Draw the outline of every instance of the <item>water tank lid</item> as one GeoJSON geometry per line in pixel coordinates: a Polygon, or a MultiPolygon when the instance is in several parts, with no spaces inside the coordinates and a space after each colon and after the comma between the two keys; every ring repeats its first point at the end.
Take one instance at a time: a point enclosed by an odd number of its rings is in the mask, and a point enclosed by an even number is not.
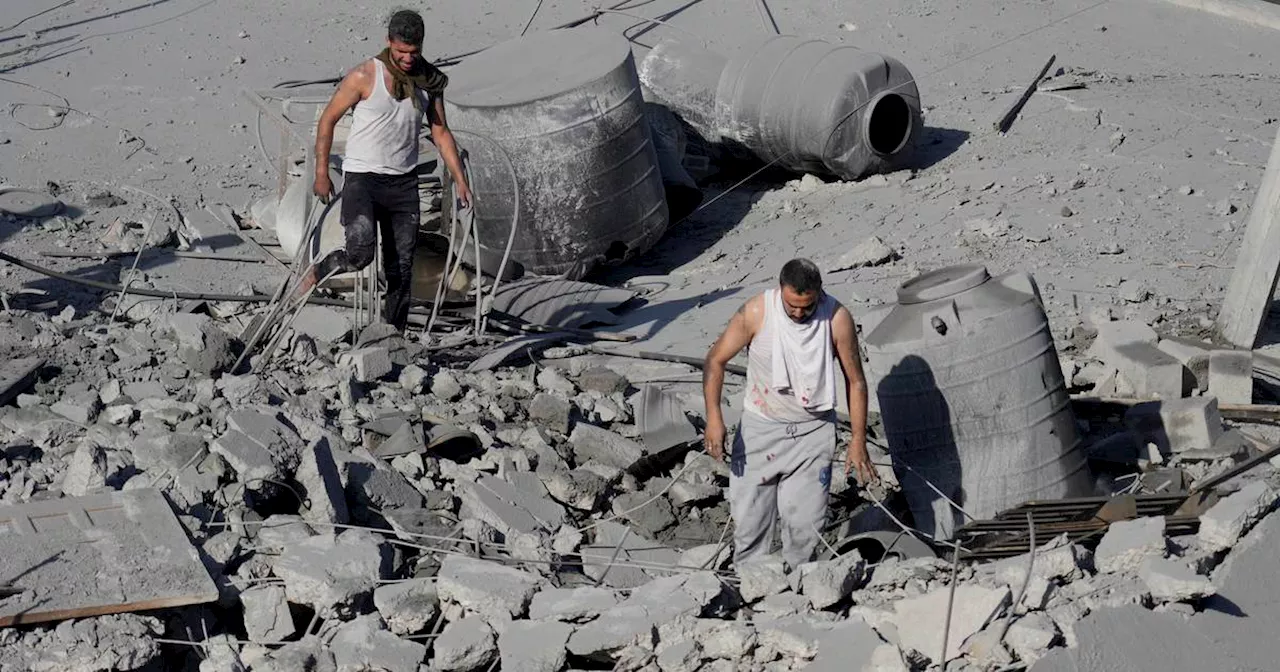
{"type": "Polygon", "coordinates": [[[902,305],[916,304],[943,299],[977,287],[991,278],[985,266],[975,264],[950,266],[920,275],[904,283],[897,291],[898,301],[902,305]]]}
{"type": "Polygon", "coordinates": [[[450,103],[467,107],[498,107],[525,104],[568,92],[605,77],[625,61],[630,53],[630,44],[619,34],[602,29],[591,28],[568,31],[548,31],[500,43],[464,60],[449,71],[450,85],[445,94],[450,103]]]}

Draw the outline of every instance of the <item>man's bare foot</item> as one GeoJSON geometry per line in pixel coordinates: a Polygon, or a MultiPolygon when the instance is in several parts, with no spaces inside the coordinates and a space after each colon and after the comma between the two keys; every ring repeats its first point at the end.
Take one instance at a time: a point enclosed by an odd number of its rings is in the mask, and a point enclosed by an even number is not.
{"type": "Polygon", "coordinates": [[[298,285],[293,295],[293,299],[300,300],[305,297],[318,282],[316,265],[312,264],[304,272],[299,280],[298,285]]]}

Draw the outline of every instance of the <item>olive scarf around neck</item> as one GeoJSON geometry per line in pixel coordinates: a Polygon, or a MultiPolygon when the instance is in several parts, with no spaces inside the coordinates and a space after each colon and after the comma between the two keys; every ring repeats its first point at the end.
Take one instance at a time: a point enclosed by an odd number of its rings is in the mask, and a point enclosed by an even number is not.
{"type": "MultiPolygon", "coordinates": [[[[427,61],[420,55],[415,55],[412,68],[407,72],[402,70],[392,60],[389,48],[385,48],[375,57],[385,65],[392,78],[392,96],[398,101],[410,96],[414,88],[418,88],[435,97],[442,93],[448,83],[448,76],[435,66],[427,61]]],[[[425,112],[421,97],[414,95],[413,100],[416,109],[420,112],[425,112]]]]}

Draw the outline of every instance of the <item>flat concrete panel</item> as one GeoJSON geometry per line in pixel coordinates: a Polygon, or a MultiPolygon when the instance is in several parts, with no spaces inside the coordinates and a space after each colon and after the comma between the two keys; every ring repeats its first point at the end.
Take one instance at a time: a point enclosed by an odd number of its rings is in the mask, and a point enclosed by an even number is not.
{"type": "Polygon", "coordinates": [[[0,599],[0,626],[5,626],[214,602],[219,597],[217,589],[166,500],[157,489],[142,489],[125,492],[45,501],[0,508],[0,581],[23,591],[0,599]]]}

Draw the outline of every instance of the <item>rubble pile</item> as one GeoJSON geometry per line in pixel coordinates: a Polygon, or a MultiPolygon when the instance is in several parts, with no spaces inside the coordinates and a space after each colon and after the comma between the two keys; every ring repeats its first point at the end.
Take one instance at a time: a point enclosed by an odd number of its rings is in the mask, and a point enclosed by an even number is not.
{"type": "MultiPolygon", "coordinates": [[[[0,410],[4,444],[0,501],[11,504],[157,486],[165,493],[219,589],[217,603],[0,629],[0,669],[135,670],[164,657],[201,670],[640,670],[826,669],[913,670],[950,660],[947,669],[993,670],[1033,664],[1055,648],[1077,644],[1073,628],[1091,611],[1131,605],[1187,616],[1217,592],[1210,573],[1280,497],[1280,489],[1260,475],[1204,512],[1197,535],[1169,536],[1161,516],[1116,522],[1093,548],[1059,537],[1040,540],[1033,553],[984,564],[959,563],[953,594],[951,562],[936,558],[864,558],[855,550],[790,569],[773,555],[729,571],[727,467],[694,450],[656,469],[636,423],[635,390],[621,373],[569,359],[561,365],[472,373],[433,363],[420,344],[376,324],[346,341],[338,312],[312,306],[276,365],[262,373],[227,374],[241,344],[207,314],[170,314],[135,323],[111,322],[96,313],[66,320],[12,310],[0,318],[8,355],[38,353],[47,360],[38,382],[0,410]],[[428,447],[443,417],[471,449],[428,447]]],[[[1153,410],[1136,407],[1125,420],[1128,433],[1141,437],[1155,425],[1180,428],[1161,446],[1183,456],[1220,444],[1223,425],[1211,396],[1153,410]]]]}

